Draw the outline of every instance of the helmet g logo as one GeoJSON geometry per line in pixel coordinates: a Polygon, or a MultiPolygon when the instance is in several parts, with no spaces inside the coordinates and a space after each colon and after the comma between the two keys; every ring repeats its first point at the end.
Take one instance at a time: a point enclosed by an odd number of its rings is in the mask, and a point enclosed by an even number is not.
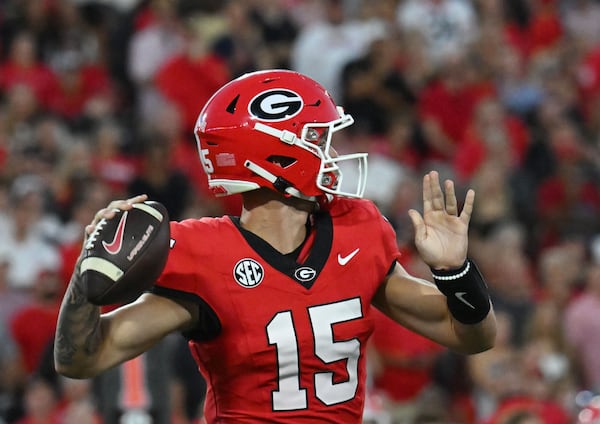
{"type": "Polygon", "coordinates": [[[253,98],[248,107],[249,113],[261,120],[270,121],[279,121],[291,118],[300,112],[303,107],[303,100],[298,94],[292,91],[284,89],[273,89],[259,94],[253,98]]]}

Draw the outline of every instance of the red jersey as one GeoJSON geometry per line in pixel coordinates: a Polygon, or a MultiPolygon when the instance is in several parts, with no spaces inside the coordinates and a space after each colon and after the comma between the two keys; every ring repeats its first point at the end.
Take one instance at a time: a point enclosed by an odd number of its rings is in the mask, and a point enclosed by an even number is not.
{"type": "Polygon", "coordinates": [[[201,309],[201,323],[197,330],[188,334],[191,350],[208,385],[204,414],[208,423],[312,423],[317,422],[342,423],[361,423],[365,393],[365,349],[373,328],[371,301],[376,291],[390,271],[399,254],[394,231],[372,202],[365,200],[337,198],[325,210],[314,214],[310,234],[297,257],[281,254],[257,236],[243,229],[235,217],[207,218],[171,223],[172,249],[166,266],[154,289],[158,295],[195,300],[201,309]]]}

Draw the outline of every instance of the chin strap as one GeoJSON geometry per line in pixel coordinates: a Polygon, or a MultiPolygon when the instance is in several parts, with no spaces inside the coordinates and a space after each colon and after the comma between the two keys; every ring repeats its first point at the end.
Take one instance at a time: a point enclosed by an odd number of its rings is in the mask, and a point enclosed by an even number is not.
{"type": "Polygon", "coordinates": [[[276,190],[286,195],[287,195],[310,201],[316,201],[316,196],[307,196],[303,194],[298,190],[288,181],[281,177],[275,175],[251,161],[246,159],[244,166],[253,172],[271,183],[276,190]]]}

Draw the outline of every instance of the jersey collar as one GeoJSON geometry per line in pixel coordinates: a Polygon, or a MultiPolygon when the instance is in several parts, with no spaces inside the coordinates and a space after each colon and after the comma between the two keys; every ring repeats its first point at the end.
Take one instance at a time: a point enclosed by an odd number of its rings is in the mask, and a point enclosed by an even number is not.
{"type": "Polygon", "coordinates": [[[257,235],[243,228],[241,225],[239,217],[229,216],[231,220],[238,229],[248,244],[259,256],[273,268],[286,275],[307,289],[310,289],[318,277],[325,265],[330,254],[333,240],[333,226],[331,217],[327,212],[319,211],[314,214],[314,240],[309,253],[305,260],[301,262],[297,262],[297,255],[290,255],[283,254],[257,235]]]}

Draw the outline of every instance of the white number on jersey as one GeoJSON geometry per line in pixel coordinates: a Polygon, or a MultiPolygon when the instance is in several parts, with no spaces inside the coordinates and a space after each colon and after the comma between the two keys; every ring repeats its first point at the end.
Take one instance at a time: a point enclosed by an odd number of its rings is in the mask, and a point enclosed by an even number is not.
{"type": "MultiPolygon", "coordinates": [[[[316,397],[326,405],[332,405],[354,399],[358,386],[358,365],[360,353],[360,341],[355,339],[336,341],[333,332],[333,324],[359,319],[363,316],[359,297],[334,303],[309,307],[308,311],[315,342],[315,355],[325,363],[331,363],[346,359],[348,380],[340,383],[334,383],[334,372],[317,372],[314,377],[316,397]]],[[[300,410],[308,408],[307,389],[300,387],[300,367],[298,346],[296,332],[291,311],[277,312],[266,327],[269,345],[276,345],[279,386],[272,394],[273,410],[278,411],[300,410]]]]}

